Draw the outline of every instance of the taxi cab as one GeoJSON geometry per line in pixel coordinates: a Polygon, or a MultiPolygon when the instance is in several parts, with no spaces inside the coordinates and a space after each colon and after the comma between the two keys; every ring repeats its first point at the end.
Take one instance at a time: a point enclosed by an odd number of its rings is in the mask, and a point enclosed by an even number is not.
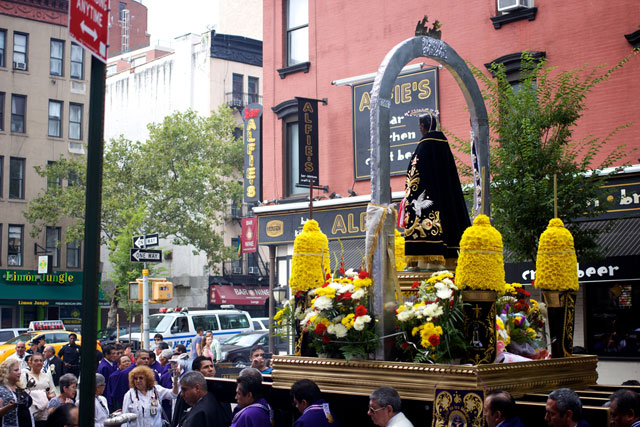
{"type": "MultiPolygon", "coordinates": [[[[68,343],[68,335],[74,332],[77,336],[76,344],[81,345],[81,335],[72,331],[64,330],[64,326],[62,321],[43,321],[39,322],[31,322],[28,332],[15,337],[7,341],[2,345],[0,345],[0,363],[7,359],[11,355],[15,353],[15,347],[18,342],[24,342],[28,351],[33,340],[38,338],[44,335],[45,341],[45,345],[52,345],[57,355],[61,347],[68,343]]],[[[99,343],[96,348],[101,351],[99,343]]]]}

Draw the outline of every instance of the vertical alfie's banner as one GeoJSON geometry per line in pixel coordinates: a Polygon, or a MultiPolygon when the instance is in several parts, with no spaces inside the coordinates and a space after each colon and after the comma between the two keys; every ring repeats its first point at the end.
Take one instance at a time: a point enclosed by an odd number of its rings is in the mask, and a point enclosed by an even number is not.
{"type": "Polygon", "coordinates": [[[299,184],[308,184],[313,181],[317,186],[319,183],[319,173],[318,168],[319,164],[318,153],[318,118],[317,107],[318,101],[314,99],[296,97],[298,104],[298,119],[299,141],[299,184]]]}
{"type": "Polygon", "coordinates": [[[255,253],[257,250],[257,226],[258,224],[257,217],[249,217],[247,218],[242,218],[242,236],[241,240],[242,244],[242,253],[255,253]]]}
{"type": "Polygon", "coordinates": [[[261,131],[262,105],[254,103],[246,106],[243,111],[242,115],[244,122],[244,169],[243,198],[245,202],[258,202],[261,198],[261,131]]]}

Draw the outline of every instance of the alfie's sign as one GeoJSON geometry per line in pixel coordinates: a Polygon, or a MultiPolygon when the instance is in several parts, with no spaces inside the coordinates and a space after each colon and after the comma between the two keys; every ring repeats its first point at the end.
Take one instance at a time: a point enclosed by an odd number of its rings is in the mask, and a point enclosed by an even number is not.
{"type": "Polygon", "coordinates": [[[243,197],[245,202],[256,202],[260,200],[261,196],[261,129],[262,105],[254,103],[249,105],[244,108],[242,115],[244,123],[244,170],[243,197]]]}
{"type": "MultiPolygon", "coordinates": [[[[408,163],[421,137],[418,117],[408,117],[404,115],[407,111],[418,108],[424,108],[439,109],[438,86],[438,74],[436,67],[417,72],[398,76],[392,93],[390,113],[390,175],[403,175],[407,172],[408,163]]],[[[371,93],[373,82],[353,86],[353,128],[354,150],[354,174],[356,180],[370,179],[370,131],[371,93]]]]}

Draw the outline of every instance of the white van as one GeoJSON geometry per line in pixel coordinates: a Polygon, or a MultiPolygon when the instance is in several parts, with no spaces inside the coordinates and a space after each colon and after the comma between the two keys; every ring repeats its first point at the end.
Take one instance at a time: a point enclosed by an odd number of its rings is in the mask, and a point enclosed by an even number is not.
{"type": "MultiPolygon", "coordinates": [[[[153,336],[157,333],[163,334],[163,339],[173,348],[178,344],[184,344],[188,350],[192,340],[195,336],[197,328],[202,327],[205,331],[212,331],[215,338],[222,343],[232,336],[242,332],[254,330],[251,317],[247,311],[227,309],[223,310],[208,310],[172,312],[152,314],[149,318],[149,342],[146,347],[147,349],[153,341],[153,336]]],[[[140,333],[131,333],[131,341],[141,341],[140,333]]],[[[120,337],[125,341],[129,339],[129,335],[120,337]]]]}

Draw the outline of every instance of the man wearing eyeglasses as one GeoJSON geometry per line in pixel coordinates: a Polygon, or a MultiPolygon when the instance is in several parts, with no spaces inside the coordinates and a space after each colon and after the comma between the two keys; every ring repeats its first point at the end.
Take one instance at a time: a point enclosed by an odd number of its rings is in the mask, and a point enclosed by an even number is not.
{"type": "Polygon", "coordinates": [[[377,389],[370,394],[368,413],[375,425],[382,427],[413,427],[413,425],[401,411],[401,400],[399,395],[393,387],[388,386],[384,386],[377,389]]]}

